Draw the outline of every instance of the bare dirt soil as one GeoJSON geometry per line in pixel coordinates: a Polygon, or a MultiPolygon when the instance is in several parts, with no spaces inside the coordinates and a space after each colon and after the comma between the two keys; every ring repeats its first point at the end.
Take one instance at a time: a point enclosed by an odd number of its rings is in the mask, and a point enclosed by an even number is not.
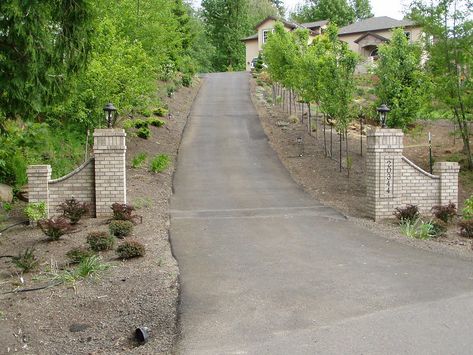
{"type": "MultiPolygon", "coordinates": [[[[284,110],[280,104],[271,104],[272,91],[270,87],[257,85],[255,80],[251,80],[251,94],[262,124],[271,145],[296,182],[302,186],[307,192],[326,205],[336,208],[356,223],[360,224],[387,238],[438,252],[473,257],[471,240],[459,236],[457,227],[453,224],[445,236],[436,239],[424,241],[407,238],[401,234],[398,225],[393,221],[385,221],[377,224],[368,218],[365,179],[365,168],[366,136],[360,134],[360,123],[353,123],[348,132],[348,141],[351,160],[351,167],[349,175],[343,153],[341,172],[339,161],[339,138],[336,132],[330,133],[330,127],[326,125],[325,142],[324,141],[322,117],[317,117],[317,125],[313,124],[312,135],[308,134],[306,114],[302,124],[300,105],[296,113],[292,107],[292,115],[288,114],[287,104],[284,110]]],[[[433,157],[440,161],[448,160],[453,161],[459,159],[462,146],[461,140],[452,136],[453,124],[448,121],[422,121],[404,137],[405,155],[416,164],[428,171],[429,167],[428,132],[432,133],[433,157]]],[[[464,200],[473,194],[473,174],[463,171],[460,175],[459,200],[459,207],[462,208],[464,200]]],[[[345,152],[345,141],[342,140],[342,151],[345,152]]],[[[432,216],[424,216],[427,220],[432,216]]],[[[362,130],[366,132],[366,125],[362,130]]]]}
{"type": "Polygon", "coordinates": [[[143,223],[136,225],[133,233],[135,238],[146,246],[145,257],[122,261],[118,259],[114,251],[100,253],[103,262],[109,264],[111,268],[101,273],[100,277],[29,292],[21,292],[21,290],[51,285],[51,275],[69,267],[65,253],[74,247],[84,245],[88,232],[109,230],[105,219],[85,219],[80,222],[77,231],[62,238],[56,242],[47,242],[40,229],[23,226],[12,228],[0,236],[0,256],[16,255],[27,248],[33,248],[41,264],[36,271],[22,275],[7,256],[0,258],[0,353],[51,354],[105,354],[127,352],[153,354],[170,353],[177,333],[177,308],[179,292],[179,270],[171,251],[168,234],[169,221],[168,210],[175,161],[181,137],[191,106],[199,88],[199,83],[190,88],[182,88],[170,99],[164,98],[173,117],[165,117],[166,125],[159,128],[151,127],[152,136],[146,140],[129,135],[127,139],[127,186],[128,202],[137,207],[136,214],[142,216],[143,223]],[[147,152],[149,162],[155,154],[168,154],[173,164],[164,172],[156,174],[149,172],[146,165],[138,169],[131,168],[131,160],[138,153],[147,152]],[[149,327],[150,339],[147,344],[140,346],[134,340],[134,332],[137,327],[149,327]]]}

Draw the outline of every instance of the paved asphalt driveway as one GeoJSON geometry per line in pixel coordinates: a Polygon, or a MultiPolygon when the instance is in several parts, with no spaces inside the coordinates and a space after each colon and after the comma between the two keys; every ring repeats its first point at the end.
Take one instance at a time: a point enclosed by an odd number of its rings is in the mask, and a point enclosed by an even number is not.
{"type": "Polygon", "coordinates": [[[181,338],[175,351],[180,354],[473,354],[473,264],[468,261],[434,254],[386,240],[348,222],[337,211],[325,207],[302,191],[292,180],[268,144],[249,96],[248,74],[243,73],[208,74],[194,105],[181,147],[175,181],[175,193],[172,198],[171,242],[181,270],[182,291],[181,316],[181,338]]]}

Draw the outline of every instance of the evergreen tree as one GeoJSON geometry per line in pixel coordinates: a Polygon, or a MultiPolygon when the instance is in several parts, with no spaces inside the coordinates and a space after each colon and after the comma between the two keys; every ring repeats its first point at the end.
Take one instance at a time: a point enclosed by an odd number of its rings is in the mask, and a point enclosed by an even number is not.
{"type": "Polygon", "coordinates": [[[202,0],[202,14],[203,18],[209,38],[216,50],[213,61],[214,67],[216,71],[237,70],[244,69],[245,59],[245,47],[241,39],[249,34],[248,15],[248,0],[202,0]]]}
{"type": "Polygon", "coordinates": [[[327,20],[339,26],[344,26],[355,21],[355,13],[352,7],[348,4],[347,0],[306,0],[305,4],[298,7],[295,13],[291,14],[292,19],[298,22],[309,22],[323,20],[327,20]]]}
{"type": "Polygon", "coordinates": [[[351,0],[351,6],[354,12],[356,20],[361,20],[369,18],[374,16],[372,12],[372,10],[371,5],[369,0],[351,0]]]}

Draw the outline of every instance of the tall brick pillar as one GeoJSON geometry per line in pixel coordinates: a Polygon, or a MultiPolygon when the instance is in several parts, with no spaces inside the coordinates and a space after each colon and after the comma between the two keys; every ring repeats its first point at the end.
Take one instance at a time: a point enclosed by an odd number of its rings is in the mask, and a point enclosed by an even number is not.
{"type": "Polygon", "coordinates": [[[48,183],[51,179],[51,174],[52,170],[50,165],[31,165],[27,167],[28,185],[28,197],[29,203],[36,203],[45,202],[46,206],[46,212],[48,218],[49,216],[49,188],[48,183]]]}
{"type": "Polygon", "coordinates": [[[440,204],[445,205],[451,202],[455,204],[458,208],[458,176],[460,169],[460,165],[456,162],[436,162],[433,167],[433,174],[440,176],[440,204]]]}
{"type": "Polygon", "coordinates": [[[126,203],[126,170],[125,165],[126,143],[125,139],[126,135],[123,129],[96,129],[94,133],[95,180],[96,216],[101,217],[112,215],[110,207],[113,203],[126,203]]]}
{"type": "Polygon", "coordinates": [[[368,130],[367,138],[366,179],[369,214],[375,221],[392,217],[394,209],[400,206],[402,194],[401,178],[402,174],[402,167],[401,163],[403,147],[403,134],[402,130],[396,129],[377,129],[368,130]]]}

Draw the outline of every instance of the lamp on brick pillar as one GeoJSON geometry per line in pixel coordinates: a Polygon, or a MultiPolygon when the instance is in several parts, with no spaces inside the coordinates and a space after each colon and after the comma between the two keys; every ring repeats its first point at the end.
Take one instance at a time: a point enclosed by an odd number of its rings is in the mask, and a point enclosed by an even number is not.
{"type": "Polygon", "coordinates": [[[107,126],[108,128],[112,128],[115,120],[115,113],[118,111],[112,103],[107,103],[103,109],[103,110],[105,114],[105,118],[107,122],[107,126]]]}
{"type": "Polygon", "coordinates": [[[385,105],[387,104],[382,104],[381,106],[377,108],[377,111],[380,115],[380,122],[381,128],[386,128],[387,113],[391,110],[385,105]]]}
{"type": "Polygon", "coordinates": [[[28,203],[39,203],[44,202],[46,206],[46,217],[49,217],[49,182],[51,179],[51,172],[52,170],[50,165],[30,165],[27,170],[28,182],[28,203]]]}
{"type": "Polygon", "coordinates": [[[126,143],[125,139],[126,135],[124,129],[96,129],[94,132],[94,153],[95,175],[95,187],[96,217],[102,217],[111,215],[111,205],[114,203],[126,203],[126,172],[125,165],[126,143]]]}
{"type": "Polygon", "coordinates": [[[458,178],[460,167],[457,162],[436,162],[433,166],[433,174],[440,176],[440,199],[439,204],[445,205],[451,202],[455,204],[458,208],[458,178]]]}
{"type": "Polygon", "coordinates": [[[394,209],[401,205],[402,187],[401,181],[402,169],[401,165],[403,146],[403,135],[402,130],[396,129],[373,129],[367,132],[366,176],[366,180],[368,204],[369,214],[373,219],[378,220],[392,217],[394,209]]]}

